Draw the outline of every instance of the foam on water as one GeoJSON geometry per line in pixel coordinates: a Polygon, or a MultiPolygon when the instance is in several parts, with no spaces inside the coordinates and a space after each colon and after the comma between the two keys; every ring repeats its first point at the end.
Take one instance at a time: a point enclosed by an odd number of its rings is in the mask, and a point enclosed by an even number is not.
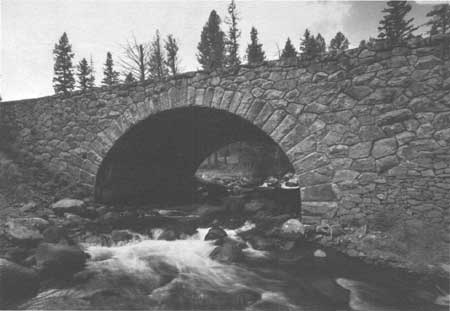
{"type": "MultiPolygon", "coordinates": [[[[152,230],[152,238],[143,236],[141,240],[135,240],[125,244],[108,247],[96,245],[88,245],[86,251],[91,257],[91,261],[87,267],[94,270],[101,260],[101,269],[116,270],[121,270],[136,276],[157,272],[152,268],[150,258],[158,258],[158,260],[176,268],[179,274],[190,275],[220,288],[229,288],[241,283],[247,283],[253,276],[251,273],[240,267],[235,265],[223,264],[210,258],[209,255],[215,249],[214,241],[203,241],[209,229],[210,228],[199,228],[195,234],[183,240],[168,241],[162,240],[157,240],[163,231],[159,229],[152,230]]],[[[226,230],[230,237],[238,239],[238,233],[252,229],[254,225],[250,223],[245,223],[242,227],[234,230],[226,230]]],[[[252,256],[263,256],[262,252],[251,249],[246,252],[252,256]]]]}

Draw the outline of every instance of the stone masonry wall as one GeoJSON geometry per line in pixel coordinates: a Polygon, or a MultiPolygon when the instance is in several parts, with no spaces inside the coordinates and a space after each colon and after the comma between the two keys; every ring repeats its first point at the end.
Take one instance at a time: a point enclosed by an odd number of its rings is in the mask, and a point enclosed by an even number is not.
{"type": "Polygon", "coordinates": [[[69,97],[54,96],[0,104],[1,136],[4,142],[9,135],[11,147],[31,163],[42,164],[55,173],[64,175],[72,181],[94,186],[96,174],[102,160],[117,139],[135,124],[153,114],[178,107],[202,106],[229,111],[248,120],[270,135],[283,149],[293,164],[302,187],[302,205],[304,210],[327,217],[352,218],[363,218],[382,210],[396,209],[411,219],[445,224],[449,223],[450,181],[450,84],[449,37],[443,36],[409,42],[407,46],[391,48],[379,47],[354,49],[339,53],[326,54],[314,59],[298,58],[265,63],[259,66],[242,66],[236,73],[187,73],[162,82],[118,86],[111,88],[98,88],[83,94],[78,91],[69,97]]]}

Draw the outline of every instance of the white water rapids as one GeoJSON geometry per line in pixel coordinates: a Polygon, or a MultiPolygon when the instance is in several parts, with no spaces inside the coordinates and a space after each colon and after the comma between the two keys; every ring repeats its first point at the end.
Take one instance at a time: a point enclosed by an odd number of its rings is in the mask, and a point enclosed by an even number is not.
{"type": "MultiPolygon", "coordinates": [[[[294,275],[266,266],[258,270],[251,264],[243,265],[223,263],[213,260],[209,256],[216,246],[213,241],[204,241],[208,228],[199,228],[197,233],[183,240],[167,241],[157,239],[163,230],[154,229],[151,236],[135,234],[132,241],[119,243],[110,247],[95,245],[84,245],[87,253],[91,256],[86,268],[76,278],[75,282],[64,288],[54,288],[45,290],[21,307],[29,309],[107,309],[192,310],[295,310],[321,311],[336,310],[336,306],[323,300],[336,292],[334,286],[343,291],[348,290],[350,294],[346,310],[376,311],[387,310],[441,310],[435,303],[431,309],[423,308],[413,309],[396,305],[395,294],[364,282],[343,278],[334,279],[324,282],[322,275],[318,283],[313,279],[312,284],[332,284],[331,295],[329,285],[318,289],[325,295],[311,294],[308,288],[310,284],[300,275],[294,275]]],[[[246,257],[263,260],[268,256],[267,252],[254,249],[247,243],[248,247],[244,251],[246,257]]],[[[233,230],[226,230],[229,237],[240,240],[238,233],[252,229],[254,225],[247,222],[243,227],[233,230]]]]}

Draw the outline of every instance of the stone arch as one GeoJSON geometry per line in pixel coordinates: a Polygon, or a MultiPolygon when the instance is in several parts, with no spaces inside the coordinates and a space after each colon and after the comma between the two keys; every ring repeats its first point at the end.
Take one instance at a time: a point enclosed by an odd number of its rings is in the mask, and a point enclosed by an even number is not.
{"type": "MultiPolygon", "coordinates": [[[[201,106],[187,106],[163,110],[153,114],[133,125],[118,138],[103,158],[96,175],[95,196],[100,201],[127,199],[131,196],[145,198],[149,196],[155,197],[163,192],[166,197],[174,196],[171,189],[181,196],[184,189],[191,194],[190,186],[196,170],[201,163],[209,154],[230,143],[238,141],[246,141],[261,142],[267,144],[277,145],[264,129],[256,126],[240,116],[221,109],[201,106]]],[[[282,152],[285,163],[289,162],[288,157],[282,152]]]]}
{"type": "Polygon", "coordinates": [[[210,78],[199,87],[193,82],[188,80],[172,81],[169,87],[156,92],[154,87],[148,94],[143,90],[134,95],[132,101],[122,113],[111,121],[89,144],[87,148],[89,156],[82,166],[80,178],[84,183],[94,186],[96,182],[96,176],[104,159],[118,139],[143,121],[157,114],[180,108],[193,107],[208,108],[231,114],[258,128],[274,142],[278,145],[293,166],[296,174],[300,177],[300,181],[304,198],[311,201],[311,208],[315,210],[316,206],[325,206],[327,210],[336,210],[338,200],[332,182],[334,173],[327,152],[320,149],[320,142],[328,132],[325,123],[312,114],[294,114],[286,108],[284,97],[287,92],[280,92],[272,90],[266,91],[263,96],[256,94],[251,87],[239,88],[228,88],[214,83],[214,77],[210,78]]]}

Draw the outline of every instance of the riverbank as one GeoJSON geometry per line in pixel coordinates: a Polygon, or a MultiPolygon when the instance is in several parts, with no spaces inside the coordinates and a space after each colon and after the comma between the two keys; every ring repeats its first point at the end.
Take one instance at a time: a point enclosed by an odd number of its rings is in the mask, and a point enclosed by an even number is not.
{"type": "Polygon", "coordinates": [[[407,231],[391,220],[380,217],[378,226],[385,231],[375,229],[373,224],[330,223],[307,215],[300,216],[281,212],[277,202],[240,193],[240,183],[231,182],[237,188],[233,195],[208,201],[208,191],[204,189],[203,203],[169,206],[163,204],[134,206],[118,205],[105,205],[94,203],[88,193],[74,185],[64,185],[43,175],[18,170],[10,181],[1,185],[0,210],[0,257],[25,267],[36,269],[36,253],[41,243],[62,244],[76,247],[84,243],[108,246],[133,237],[127,230],[150,236],[155,233],[151,230],[160,229],[159,239],[172,241],[185,238],[195,233],[197,228],[216,226],[226,228],[238,228],[248,220],[256,226],[239,236],[256,251],[269,251],[280,255],[277,260],[283,262],[301,262],[305,258],[317,256],[342,256],[371,269],[382,269],[409,276],[415,282],[427,284],[443,296],[449,293],[448,249],[436,246],[436,233],[431,228],[409,236],[407,231]]]}
{"type": "MultiPolygon", "coordinates": [[[[3,227],[2,242],[7,242],[10,246],[1,249],[1,256],[27,270],[20,272],[35,275],[30,284],[36,284],[36,291],[28,297],[41,293],[37,298],[21,300],[19,304],[9,304],[8,308],[25,307],[45,309],[50,307],[80,309],[113,305],[128,308],[139,302],[148,307],[155,304],[154,300],[137,301],[130,299],[126,291],[117,289],[129,286],[129,270],[122,276],[124,264],[145,273],[151,282],[148,289],[160,305],[171,307],[192,303],[197,307],[216,307],[210,288],[206,294],[197,288],[191,293],[192,289],[184,283],[170,282],[178,275],[172,266],[173,255],[179,264],[198,266],[206,260],[212,267],[217,266],[210,259],[225,269],[225,278],[234,277],[233,269],[249,269],[257,267],[266,273],[271,270],[274,276],[283,273],[279,281],[308,277],[297,290],[303,291],[305,287],[323,299],[325,305],[344,307],[352,301],[348,291],[341,288],[368,287],[375,291],[378,304],[386,299],[384,292],[390,286],[403,286],[399,293],[407,297],[399,302],[423,307],[408,310],[441,310],[435,302],[442,304],[448,290],[448,279],[429,273],[417,273],[387,266],[382,263],[366,264],[362,256],[349,257],[319,241],[326,237],[344,237],[346,233],[338,234],[338,226],[331,226],[332,236],[328,236],[328,226],[308,226],[284,213],[276,216],[265,214],[271,203],[263,200],[253,200],[244,204],[242,212],[230,211],[231,203],[225,206],[194,204],[187,206],[156,208],[151,211],[143,207],[96,205],[88,200],[64,199],[51,204],[46,218],[35,217],[36,208],[29,204],[23,205],[18,217],[10,218],[3,227]],[[148,265],[157,269],[155,273],[163,275],[162,279],[144,269],[136,255],[151,259],[153,251],[155,256],[148,265]],[[186,255],[187,263],[179,253],[183,247],[186,251],[199,248],[200,253],[186,255]],[[174,295],[183,294],[181,301],[172,306],[174,295]],[[191,302],[193,296],[208,297],[191,302]],[[104,280],[114,281],[116,289],[108,289],[113,285],[104,280]],[[113,301],[110,295],[112,290],[118,298],[113,301]],[[101,275],[91,269],[101,269],[101,275]],[[382,286],[383,295],[376,289],[382,286]],[[163,298],[155,293],[163,291],[163,298]],[[107,269],[112,264],[113,274],[107,269]],[[78,299],[82,288],[83,299],[78,299]],[[371,281],[379,285],[372,288],[371,281]]],[[[222,307],[231,306],[242,309],[251,304],[265,304],[263,291],[242,291],[237,288],[233,295],[220,293],[222,307]],[[235,301],[230,299],[234,295],[244,295],[246,299],[235,301]]],[[[15,284],[20,284],[25,279],[22,275],[15,284]]],[[[353,310],[365,310],[363,306],[353,310]]],[[[295,310],[295,307],[279,309],[295,310]]],[[[242,270],[239,275],[250,271],[242,270]]]]}
{"type": "MultiPolygon", "coordinates": [[[[433,236],[410,237],[415,249],[404,249],[409,246],[390,233],[370,229],[367,225],[357,226],[323,222],[318,224],[303,222],[299,219],[287,214],[276,214],[277,206],[268,199],[247,199],[241,196],[228,198],[222,205],[214,204],[192,204],[174,207],[166,206],[108,206],[93,203],[88,197],[83,200],[71,199],[61,200],[59,205],[48,201],[31,201],[23,203],[13,203],[0,209],[0,256],[14,259],[18,241],[22,246],[20,235],[31,228],[21,228],[21,219],[42,218],[46,223],[45,229],[49,227],[63,228],[73,241],[109,239],[114,230],[128,229],[143,233],[147,233],[156,227],[166,229],[176,233],[166,233],[170,236],[176,236],[182,233],[192,233],[193,228],[200,226],[207,227],[218,223],[222,226],[230,228],[241,226],[246,220],[257,224],[252,237],[247,237],[254,248],[264,250],[277,247],[293,240],[312,242],[323,247],[333,249],[369,264],[394,268],[431,279],[436,278],[449,278],[448,262],[438,260],[445,260],[445,256],[439,257],[430,245],[422,245],[424,239],[432,239],[433,236]],[[292,235],[284,235],[280,233],[284,222],[290,219],[298,220],[296,233],[292,235]],[[11,235],[11,228],[17,223],[19,227],[16,238],[11,235]]],[[[37,234],[37,241],[41,235],[37,234]]]]}

